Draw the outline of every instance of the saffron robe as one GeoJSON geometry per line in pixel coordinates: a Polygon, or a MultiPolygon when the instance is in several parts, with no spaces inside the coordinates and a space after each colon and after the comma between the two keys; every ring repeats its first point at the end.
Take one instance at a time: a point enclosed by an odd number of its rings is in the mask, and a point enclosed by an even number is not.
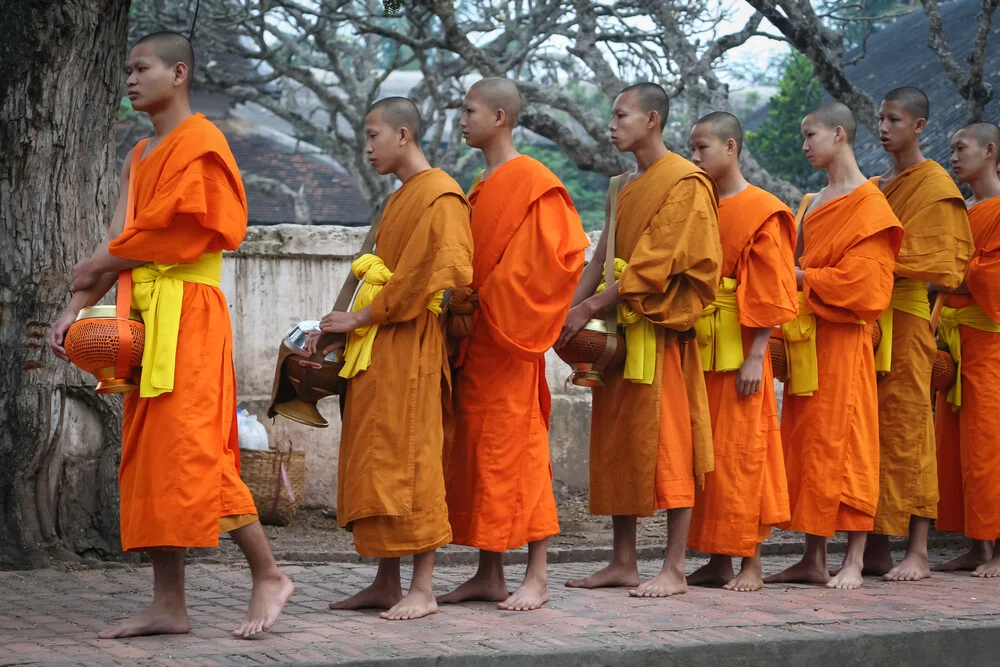
{"type": "Polygon", "coordinates": [[[655,510],[691,507],[694,503],[697,470],[700,476],[712,469],[711,421],[699,351],[692,328],[706,305],[713,301],[720,281],[722,253],[718,232],[718,204],[714,183],[705,173],[675,153],[668,153],[647,169],[645,173],[621,189],[617,202],[617,229],[615,242],[607,250],[628,263],[618,282],[619,295],[632,309],[653,323],[656,337],[656,371],[652,385],[623,380],[623,368],[603,372],[606,386],[593,389],[590,455],[590,510],[593,514],[651,516],[655,510]]]}
{"type": "MultiPolygon", "coordinates": [[[[908,534],[911,515],[929,518],[937,517],[938,490],[932,402],[931,376],[937,348],[928,320],[913,314],[893,309],[891,370],[878,379],[880,460],[879,499],[873,532],[887,535],[904,536],[908,534]]],[[[902,245],[896,260],[895,273],[897,282],[907,279],[953,289],[961,283],[972,249],[972,236],[962,195],[948,173],[934,160],[926,160],[905,170],[883,187],[885,196],[904,229],[902,245]]],[[[880,187],[880,179],[876,176],[871,182],[880,187]]]]}
{"type": "MultiPolygon", "coordinates": [[[[770,534],[772,526],[789,520],[788,494],[770,355],[765,348],[761,389],[748,397],[740,397],[736,387],[737,371],[721,372],[706,370],[705,379],[712,421],[715,469],[706,475],[705,490],[696,492],[688,547],[697,551],[743,557],[753,556],[757,544],[770,534]]],[[[795,219],[789,208],[773,195],[751,184],[742,192],[719,201],[719,225],[723,254],[721,275],[737,279],[736,297],[745,355],[749,354],[756,329],[775,327],[796,317],[798,305],[793,253],[796,239],[795,219]]]]}
{"type": "Polygon", "coordinates": [[[545,376],[544,354],[558,338],[583,268],[588,240],[566,188],[548,168],[529,156],[520,156],[502,165],[470,193],[474,250],[472,288],[478,292],[478,311],[473,314],[472,333],[463,341],[461,366],[455,370],[455,435],[446,448],[445,464],[448,508],[454,543],[500,553],[559,533],[559,526],[553,490],[548,435],[551,399],[545,376]]]}
{"type": "MultiPolygon", "coordinates": [[[[801,227],[803,251],[801,259],[805,305],[815,313],[819,388],[810,396],[784,397],[781,428],[792,520],[780,527],[829,538],[837,531],[871,531],[878,499],[879,456],[876,376],[871,335],[872,323],[889,306],[893,282],[893,267],[903,232],[882,192],[868,181],[849,194],[820,205],[807,215],[801,227]]],[[[808,197],[800,208],[799,219],[803,216],[808,197]]]]}
{"type": "MultiPolygon", "coordinates": [[[[221,518],[237,515],[257,515],[253,499],[239,476],[239,455],[236,413],[236,383],[232,355],[232,332],[227,301],[219,288],[185,281],[177,344],[173,390],[152,398],[140,398],[138,390],[125,394],[120,472],[121,538],[125,551],[167,547],[217,547],[221,518]]],[[[199,113],[185,120],[130,170],[129,181],[134,206],[132,220],[108,248],[113,256],[138,261],[191,264],[205,255],[238,248],[246,232],[247,206],[239,170],[223,134],[199,113]]],[[[147,143],[144,139],[134,150],[141,155],[147,143]]]]}
{"type": "Polygon", "coordinates": [[[451,540],[442,461],[445,432],[445,404],[451,402],[450,373],[443,333],[437,316],[426,308],[437,292],[467,285],[472,279],[472,242],[469,224],[469,205],[456,181],[439,169],[428,169],[410,178],[387,201],[377,233],[375,251],[393,275],[371,302],[371,320],[379,325],[373,345],[371,366],[348,381],[339,456],[338,523],[353,532],[357,552],[364,557],[396,557],[421,553],[438,548],[451,540]]]}
{"type": "MultiPolygon", "coordinates": [[[[947,401],[945,392],[939,392],[936,413],[937,450],[940,497],[936,527],[942,531],[962,533],[973,539],[990,541],[1000,538],[1000,449],[997,445],[997,435],[1000,431],[1000,412],[995,401],[1000,393],[1000,335],[960,325],[962,361],[962,405],[956,413],[947,401]]],[[[947,306],[957,308],[976,303],[993,321],[1000,322],[1000,196],[976,204],[968,212],[975,243],[974,254],[964,278],[971,295],[948,295],[947,306]]]]}

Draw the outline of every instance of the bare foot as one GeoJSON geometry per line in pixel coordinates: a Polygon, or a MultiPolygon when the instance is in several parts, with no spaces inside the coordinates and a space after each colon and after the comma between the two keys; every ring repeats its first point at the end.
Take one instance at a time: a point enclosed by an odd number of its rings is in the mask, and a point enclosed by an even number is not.
{"type": "Polygon", "coordinates": [[[829,571],[823,566],[812,562],[801,561],[780,572],[764,579],[764,583],[799,583],[826,584],[830,579],[829,571]]]}
{"type": "Polygon", "coordinates": [[[860,565],[844,565],[840,570],[836,576],[829,580],[826,584],[826,588],[839,589],[857,589],[863,586],[862,568],[860,565]]]}
{"type": "Polygon", "coordinates": [[[403,599],[401,588],[397,585],[393,588],[373,584],[348,599],[328,604],[331,610],[391,609],[403,599]]]}
{"type": "Polygon", "coordinates": [[[931,577],[931,572],[927,555],[923,554],[915,554],[907,553],[902,562],[897,566],[893,568],[883,576],[884,581],[905,582],[917,581],[931,577]]]}
{"type": "Polygon", "coordinates": [[[497,605],[498,609],[510,611],[528,611],[538,609],[549,601],[547,580],[543,578],[533,577],[525,580],[515,593],[497,605]]]}
{"type": "MultiPolygon", "coordinates": [[[[865,552],[863,564],[862,574],[872,576],[886,576],[891,572],[899,568],[894,566],[894,562],[890,551],[879,551],[875,552],[865,552]]],[[[830,576],[836,576],[837,573],[832,572],[830,576]]]]}
{"type": "Polygon", "coordinates": [[[117,639],[138,636],[169,634],[186,634],[191,630],[191,624],[186,609],[182,606],[176,607],[154,603],[150,607],[140,612],[117,626],[101,631],[98,636],[102,639],[117,639]]]}
{"type": "Polygon", "coordinates": [[[972,549],[967,552],[955,558],[931,567],[931,571],[946,572],[969,570],[973,571],[990,560],[988,554],[980,550],[972,549]]]}
{"type": "Polygon", "coordinates": [[[590,576],[582,579],[566,581],[566,587],[590,589],[610,587],[637,587],[640,583],[637,564],[624,565],[612,563],[590,576]]]}
{"type": "Polygon", "coordinates": [[[723,586],[734,579],[734,574],[731,558],[718,558],[713,556],[708,563],[694,571],[692,574],[687,576],[686,580],[688,585],[697,586],[723,586]]]}
{"type": "Polygon", "coordinates": [[[1000,556],[996,556],[988,562],[981,565],[972,572],[972,576],[982,578],[993,578],[1000,577],[1000,556]]]}
{"type": "Polygon", "coordinates": [[[751,565],[744,565],[738,575],[723,586],[724,589],[739,592],[752,592],[761,590],[764,586],[761,568],[759,564],[755,566],[751,565]]]}
{"type": "Polygon", "coordinates": [[[469,601],[477,601],[500,602],[507,600],[510,595],[504,582],[494,578],[480,577],[477,574],[449,593],[437,598],[438,604],[451,604],[469,601]]]}
{"type": "Polygon", "coordinates": [[[438,606],[434,596],[429,592],[411,590],[405,597],[387,611],[380,614],[381,618],[387,620],[413,620],[437,613],[438,606]]]}
{"type": "Polygon", "coordinates": [[[269,631],[273,624],[277,619],[294,590],[294,585],[288,577],[279,572],[268,578],[263,578],[259,581],[254,581],[251,598],[245,619],[233,633],[235,637],[249,638],[263,631],[269,631]]]}
{"type": "Polygon", "coordinates": [[[666,571],[662,571],[649,581],[642,584],[635,589],[629,591],[630,597],[659,598],[682,594],[687,592],[687,583],[682,572],[666,571]]]}

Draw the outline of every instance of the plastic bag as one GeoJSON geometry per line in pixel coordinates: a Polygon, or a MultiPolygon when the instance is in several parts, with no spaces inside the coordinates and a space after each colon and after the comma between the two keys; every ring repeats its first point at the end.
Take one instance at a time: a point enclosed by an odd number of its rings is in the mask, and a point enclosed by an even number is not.
{"type": "Polygon", "coordinates": [[[246,409],[240,409],[237,414],[239,447],[242,449],[265,451],[269,449],[268,436],[264,425],[258,421],[256,415],[250,415],[246,409]]]}

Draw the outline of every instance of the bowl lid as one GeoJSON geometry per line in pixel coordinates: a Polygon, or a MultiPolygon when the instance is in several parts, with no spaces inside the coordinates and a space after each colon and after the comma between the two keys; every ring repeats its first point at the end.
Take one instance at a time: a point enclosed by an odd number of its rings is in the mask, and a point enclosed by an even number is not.
{"type": "MultiPolygon", "coordinates": [[[[117,309],[115,305],[97,305],[81,309],[75,321],[85,319],[115,319],[117,315],[117,309]]],[[[129,319],[140,322],[143,321],[140,312],[130,308],[129,319]]]]}

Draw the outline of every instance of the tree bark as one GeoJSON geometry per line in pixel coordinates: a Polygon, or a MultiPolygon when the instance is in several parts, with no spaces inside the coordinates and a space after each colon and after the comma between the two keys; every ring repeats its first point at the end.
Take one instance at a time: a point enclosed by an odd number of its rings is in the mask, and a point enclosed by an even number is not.
{"type": "Polygon", "coordinates": [[[98,245],[110,217],[117,191],[114,123],[121,94],[129,0],[12,0],[6,3],[0,46],[0,226],[3,241],[0,264],[0,568],[42,566],[54,560],[73,560],[82,556],[119,554],[117,468],[120,452],[121,400],[108,400],[93,394],[93,379],[54,357],[46,344],[49,327],[70,299],[70,268],[98,245]]]}

